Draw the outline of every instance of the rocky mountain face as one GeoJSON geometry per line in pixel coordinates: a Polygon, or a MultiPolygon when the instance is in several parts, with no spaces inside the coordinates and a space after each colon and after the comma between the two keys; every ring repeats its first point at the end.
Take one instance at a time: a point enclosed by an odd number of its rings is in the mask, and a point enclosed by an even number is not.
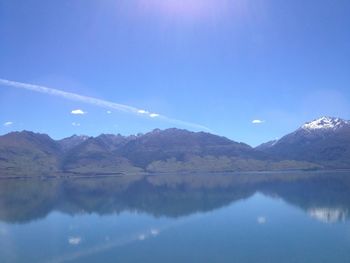
{"type": "Polygon", "coordinates": [[[60,168],[63,171],[68,171],[82,173],[111,173],[134,172],[139,172],[141,169],[134,167],[128,159],[117,153],[117,150],[131,140],[131,137],[126,137],[119,135],[103,134],[95,138],[91,137],[72,148],[63,155],[61,159],[60,168]]]}
{"type": "Polygon", "coordinates": [[[328,168],[350,168],[350,121],[339,119],[341,118],[323,117],[316,120],[306,123],[295,131],[272,143],[264,144],[257,147],[256,149],[271,155],[275,159],[280,160],[285,159],[306,161],[316,163],[328,168]]]}
{"type": "Polygon", "coordinates": [[[58,143],[62,150],[66,152],[67,151],[71,150],[73,148],[82,143],[88,139],[90,138],[87,136],[82,135],[78,136],[79,135],[73,135],[73,136],[66,138],[63,139],[58,141],[58,143]]]}

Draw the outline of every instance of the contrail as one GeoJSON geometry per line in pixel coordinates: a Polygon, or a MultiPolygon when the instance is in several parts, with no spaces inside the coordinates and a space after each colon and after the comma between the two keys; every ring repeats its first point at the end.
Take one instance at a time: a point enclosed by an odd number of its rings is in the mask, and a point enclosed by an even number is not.
{"type": "Polygon", "coordinates": [[[174,119],[157,113],[153,113],[149,111],[131,106],[126,105],[112,102],[100,99],[69,92],[38,85],[25,83],[3,79],[0,79],[0,85],[5,86],[23,89],[29,90],[54,96],[61,97],[65,99],[72,100],[94,105],[100,107],[107,108],[128,113],[145,116],[151,118],[155,118],[171,123],[179,125],[184,126],[190,127],[202,130],[210,131],[210,129],[202,125],[190,122],[174,119]]]}

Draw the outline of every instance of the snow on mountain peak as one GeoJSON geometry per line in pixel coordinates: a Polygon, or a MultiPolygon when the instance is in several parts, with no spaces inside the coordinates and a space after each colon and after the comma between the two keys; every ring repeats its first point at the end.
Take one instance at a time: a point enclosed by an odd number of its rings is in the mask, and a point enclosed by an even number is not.
{"type": "Polygon", "coordinates": [[[302,129],[309,130],[332,129],[334,130],[342,127],[345,125],[350,124],[350,122],[348,121],[343,120],[339,118],[327,117],[322,117],[318,119],[310,122],[305,123],[302,127],[302,129]]]}

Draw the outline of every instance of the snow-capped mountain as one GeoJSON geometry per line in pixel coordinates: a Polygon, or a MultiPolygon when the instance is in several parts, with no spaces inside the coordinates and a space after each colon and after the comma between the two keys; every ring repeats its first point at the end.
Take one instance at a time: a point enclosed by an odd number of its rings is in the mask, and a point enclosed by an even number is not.
{"type": "Polygon", "coordinates": [[[283,159],[302,160],[317,163],[322,165],[326,168],[350,168],[350,121],[332,117],[323,117],[306,123],[295,131],[283,137],[276,142],[260,145],[256,149],[270,154],[277,159],[283,159]]]}
{"type": "Polygon", "coordinates": [[[317,130],[334,130],[345,127],[348,125],[350,125],[350,121],[347,121],[339,118],[329,117],[322,117],[320,118],[310,122],[305,123],[301,128],[305,130],[310,130],[308,131],[317,130]]]}

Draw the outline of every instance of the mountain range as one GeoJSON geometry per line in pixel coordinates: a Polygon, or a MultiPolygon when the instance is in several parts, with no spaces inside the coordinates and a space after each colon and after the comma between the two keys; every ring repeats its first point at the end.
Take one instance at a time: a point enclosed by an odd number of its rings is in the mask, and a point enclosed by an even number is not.
{"type": "Polygon", "coordinates": [[[252,171],[304,170],[327,169],[345,169],[350,168],[350,122],[339,118],[324,117],[304,124],[300,128],[278,140],[265,143],[254,148],[246,144],[233,141],[227,138],[204,132],[193,132],[174,128],[163,130],[156,129],[148,133],[130,136],[103,134],[97,137],[81,136],[76,135],[60,140],[54,140],[47,135],[26,131],[9,133],[0,137],[0,176],[9,176],[28,175],[32,176],[54,174],[64,175],[91,174],[173,173],[186,172],[229,172],[252,171]]]}

